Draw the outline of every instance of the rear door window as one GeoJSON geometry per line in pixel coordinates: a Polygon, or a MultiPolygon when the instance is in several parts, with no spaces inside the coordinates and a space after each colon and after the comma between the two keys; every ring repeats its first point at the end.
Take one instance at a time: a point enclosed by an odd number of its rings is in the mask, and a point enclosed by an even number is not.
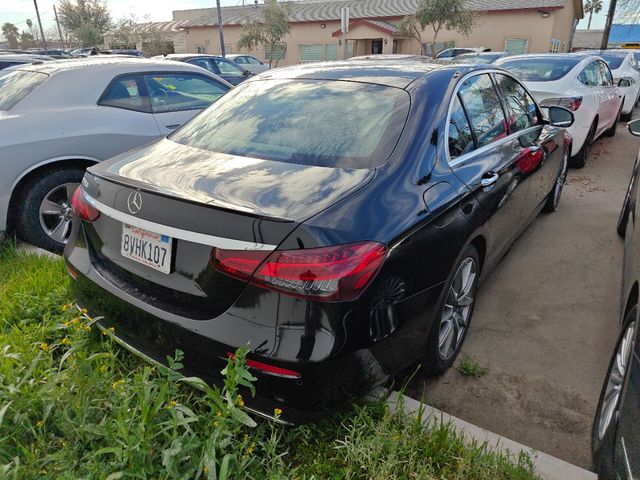
{"type": "Polygon", "coordinates": [[[503,137],[507,135],[507,124],[500,101],[492,81],[488,74],[482,74],[473,77],[463,82],[458,92],[464,105],[477,141],[477,147],[479,148],[503,137]]]}
{"type": "Polygon", "coordinates": [[[144,80],[149,96],[153,113],[160,113],[183,110],[200,109],[205,108],[217,100],[229,90],[227,86],[207,77],[195,74],[159,74],[144,75],[144,80]]]}
{"type": "Polygon", "coordinates": [[[47,80],[48,75],[38,72],[19,70],[4,72],[0,76],[0,111],[8,111],[27,96],[36,88],[47,80]]]}
{"type": "Polygon", "coordinates": [[[473,135],[468,118],[461,103],[458,95],[455,96],[449,121],[448,132],[448,145],[450,158],[455,158],[471,151],[475,148],[473,135]]]}
{"type": "Polygon", "coordinates": [[[133,75],[118,78],[113,81],[107,88],[98,102],[99,105],[108,106],[143,112],[150,112],[149,99],[143,94],[139,76],[133,75]]]}
{"type": "Polygon", "coordinates": [[[601,82],[601,76],[599,63],[597,61],[593,61],[586,66],[578,76],[578,80],[585,85],[590,86],[600,86],[601,82]]]}
{"type": "Polygon", "coordinates": [[[602,61],[598,60],[598,64],[600,72],[600,86],[613,86],[613,77],[611,73],[610,69],[606,63],[602,61]]]}

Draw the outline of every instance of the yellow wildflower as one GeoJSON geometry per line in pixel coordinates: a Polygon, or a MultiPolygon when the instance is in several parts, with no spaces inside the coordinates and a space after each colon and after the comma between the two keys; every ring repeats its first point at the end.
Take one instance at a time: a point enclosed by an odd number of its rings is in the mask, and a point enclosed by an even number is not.
{"type": "Polygon", "coordinates": [[[174,400],[170,400],[172,401],[169,401],[169,406],[171,407],[175,407],[177,404],[178,403],[174,400]]]}
{"type": "Polygon", "coordinates": [[[44,425],[44,421],[42,420],[38,420],[36,424],[37,427],[42,427],[44,425]]]}
{"type": "Polygon", "coordinates": [[[79,318],[78,317],[74,317],[72,321],[71,320],[71,324],[75,324],[79,322],[79,318]]]}
{"type": "Polygon", "coordinates": [[[217,411],[216,414],[216,416],[220,417],[222,416],[222,412],[221,411],[217,411]]]}
{"type": "Polygon", "coordinates": [[[254,449],[255,448],[253,444],[247,449],[248,456],[249,455],[251,455],[253,453],[254,449]]]}
{"type": "Polygon", "coordinates": [[[65,303],[62,307],[62,310],[65,311],[68,309],[68,305],[66,304],[65,303]]]}
{"type": "Polygon", "coordinates": [[[275,408],[274,411],[274,415],[277,417],[281,415],[282,414],[282,410],[278,408],[275,408]]]}
{"type": "Polygon", "coordinates": [[[45,342],[41,342],[43,343],[40,343],[39,348],[44,351],[47,351],[49,348],[49,344],[45,342]]]}
{"type": "Polygon", "coordinates": [[[208,467],[205,465],[203,469],[203,471],[205,475],[208,474],[208,467]]]}
{"type": "Polygon", "coordinates": [[[91,330],[91,326],[87,325],[84,326],[84,330],[86,330],[88,332],[92,331],[91,330]]]}
{"type": "Polygon", "coordinates": [[[237,395],[237,402],[240,407],[243,407],[244,405],[244,401],[241,395],[237,395]]]}
{"type": "Polygon", "coordinates": [[[68,328],[71,324],[71,322],[69,321],[65,321],[63,324],[64,326],[68,328]]]}
{"type": "Polygon", "coordinates": [[[214,421],[213,424],[214,427],[218,427],[219,426],[219,422],[218,421],[214,421]]]}
{"type": "Polygon", "coordinates": [[[108,365],[103,365],[99,367],[99,371],[102,373],[106,373],[108,370],[108,365]]]}
{"type": "Polygon", "coordinates": [[[71,340],[67,337],[65,337],[62,341],[61,343],[64,345],[68,346],[71,345],[71,340]]]}
{"type": "Polygon", "coordinates": [[[82,314],[85,315],[89,312],[88,311],[86,308],[82,308],[81,311],[82,314]]]}
{"type": "Polygon", "coordinates": [[[125,383],[126,382],[122,379],[117,381],[112,384],[112,388],[113,390],[117,390],[121,385],[125,383]]]}

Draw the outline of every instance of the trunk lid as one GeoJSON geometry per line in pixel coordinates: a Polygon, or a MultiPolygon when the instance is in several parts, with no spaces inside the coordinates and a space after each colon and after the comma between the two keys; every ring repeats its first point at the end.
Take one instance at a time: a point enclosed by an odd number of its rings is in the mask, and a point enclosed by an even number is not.
{"type": "Polygon", "coordinates": [[[366,185],[376,173],[370,170],[349,170],[297,165],[208,152],[163,140],[157,143],[137,149],[90,168],[83,184],[88,200],[102,213],[95,221],[83,223],[94,267],[109,281],[122,290],[152,306],[174,315],[199,320],[215,318],[233,305],[244,290],[247,282],[218,272],[209,264],[213,248],[252,250],[262,250],[267,255],[303,221],[366,185]],[[127,228],[125,224],[171,238],[170,268],[163,272],[122,255],[127,228]],[[129,209],[131,196],[139,193],[140,207],[136,212],[129,209]]]}

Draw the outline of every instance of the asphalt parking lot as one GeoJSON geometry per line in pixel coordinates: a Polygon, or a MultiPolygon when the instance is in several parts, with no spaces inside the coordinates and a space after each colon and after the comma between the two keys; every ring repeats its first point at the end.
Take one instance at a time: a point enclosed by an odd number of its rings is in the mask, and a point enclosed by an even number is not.
{"type": "Polygon", "coordinates": [[[624,124],[620,122],[616,137],[597,140],[586,168],[570,171],[558,212],[550,215],[540,215],[514,245],[509,253],[482,286],[471,327],[458,361],[467,357],[489,369],[482,377],[465,376],[453,368],[440,378],[428,379],[418,372],[407,390],[409,395],[474,424],[585,468],[590,468],[590,431],[602,383],[617,335],[623,242],[616,234],[616,222],[640,142],[629,134],[624,124]]]}

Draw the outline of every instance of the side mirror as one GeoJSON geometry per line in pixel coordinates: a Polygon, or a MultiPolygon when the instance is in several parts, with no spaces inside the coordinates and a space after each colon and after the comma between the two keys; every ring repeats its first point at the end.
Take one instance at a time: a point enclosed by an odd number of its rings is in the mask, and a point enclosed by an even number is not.
{"type": "Polygon", "coordinates": [[[640,119],[636,119],[628,123],[628,128],[631,134],[635,136],[639,136],[640,138],[640,119]]]}
{"type": "Polygon", "coordinates": [[[618,84],[619,87],[629,87],[633,85],[634,84],[634,80],[632,78],[626,77],[624,77],[619,79],[618,84]]]}
{"type": "Polygon", "coordinates": [[[549,123],[554,126],[558,127],[567,128],[572,126],[574,122],[574,114],[569,110],[563,107],[557,106],[548,106],[549,112],[549,123]]]}

